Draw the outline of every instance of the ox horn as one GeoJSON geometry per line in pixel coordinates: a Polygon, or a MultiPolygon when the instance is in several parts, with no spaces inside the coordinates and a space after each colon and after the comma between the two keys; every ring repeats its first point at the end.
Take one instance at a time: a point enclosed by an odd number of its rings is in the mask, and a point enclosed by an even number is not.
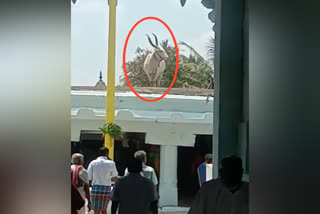
{"type": "Polygon", "coordinates": [[[154,35],[156,44],[158,47],[158,41],[157,37],[153,32],[152,34],[154,35]]]}
{"type": "Polygon", "coordinates": [[[154,42],[152,42],[150,37],[148,37],[150,36],[146,34],[146,35],[148,38],[149,43],[155,48],[157,48],[157,46],[152,43],[154,42]]]}

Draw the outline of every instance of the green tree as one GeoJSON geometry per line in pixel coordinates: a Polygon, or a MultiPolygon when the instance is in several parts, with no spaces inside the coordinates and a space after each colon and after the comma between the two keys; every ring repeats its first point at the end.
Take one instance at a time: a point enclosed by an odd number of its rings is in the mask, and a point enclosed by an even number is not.
{"type": "Polygon", "coordinates": [[[213,37],[212,36],[209,40],[208,44],[207,45],[207,52],[208,60],[212,66],[214,66],[215,50],[215,41],[213,37]]]}
{"type": "MultiPolygon", "coordinates": [[[[213,88],[213,66],[210,65],[210,62],[205,59],[191,46],[184,42],[179,42],[179,48],[184,47],[188,49],[190,53],[189,56],[179,53],[179,68],[175,82],[173,86],[175,88],[213,88]]],[[[145,50],[138,47],[136,51],[136,57],[132,60],[126,63],[127,72],[131,85],[135,87],[144,87],[149,86],[149,82],[146,75],[143,70],[143,64],[146,57],[149,52],[148,50],[145,50]]],[[[169,57],[166,61],[166,69],[164,73],[163,77],[161,81],[161,87],[169,87],[173,79],[175,71],[176,63],[176,54],[175,47],[170,45],[169,44],[168,40],[165,40],[160,43],[167,53],[169,57]]],[[[124,87],[128,85],[124,75],[120,78],[120,81],[124,87]]]]}
{"type": "MultiPolygon", "coordinates": [[[[144,50],[139,47],[138,47],[135,53],[137,55],[136,56],[132,61],[126,62],[126,66],[127,72],[128,77],[132,86],[143,87],[143,86],[147,86],[150,84],[146,75],[143,71],[143,64],[146,57],[149,52],[148,50],[144,50]]],[[[126,79],[124,75],[122,75],[120,79],[120,83],[125,86],[128,86],[126,79]]]]}
{"type": "Polygon", "coordinates": [[[195,87],[196,88],[213,88],[213,66],[210,65],[210,62],[205,59],[192,47],[186,43],[180,41],[180,45],[185,47],[190,51],[190,55],[186,58],[181,60],[182,71],[184,83],[184,87],[191,88],[195,87]]]}

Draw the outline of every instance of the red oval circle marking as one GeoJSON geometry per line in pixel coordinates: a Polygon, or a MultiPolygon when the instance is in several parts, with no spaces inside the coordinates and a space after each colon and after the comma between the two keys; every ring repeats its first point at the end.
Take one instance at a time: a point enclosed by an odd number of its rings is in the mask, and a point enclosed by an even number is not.
{"type": "Polygon", "coordinates": [[[161,99],[168,94],[172,87],[176,79],[177,74],[179,65],[179,55],[177,43],[173,33],[167,24],[162,20],[156,17],[145,17],[137,22],[131,29],[126,39],[123,52],[123,67],[126,79],[129,86],[133,93],[142,100],[148,102],[153,102],[157,101],[161,99]],[[147,99],[140,96],[133,88],[129,80],[126,69],[125,57],[126,53],[127,45],[130,37],[133,31],[136,27],[137,25],[146,20],[147,20],[150,19],[156,20],[160,22],[167,28],[171,35],[174,42],[176,54],[176,64],[175,73],[172,81],[169,87],[165,93],[161,96],[155,99],[147,99]]]}

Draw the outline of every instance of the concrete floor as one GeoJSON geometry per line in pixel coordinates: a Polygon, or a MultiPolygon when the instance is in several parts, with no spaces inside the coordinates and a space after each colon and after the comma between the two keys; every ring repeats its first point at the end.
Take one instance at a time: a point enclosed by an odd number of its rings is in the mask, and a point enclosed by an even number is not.
{"type": "MultiPolygon", "coordinates": [[[[159,214],[187,214],[187,212],[161,212],[159,209],[159,214]]],[[[108,210],[107,214],[111,214],[111,212],[112,211],[108,210]]],[[[94,214],[94,212],[92,211],[87,214],[94,214]]]]}
{"type": "MultiPolygon", "coordinates": [[[[187,214],[187,212],[166,212],[168,211],[163,212],[160,210],[159,209],[159,214],[187,214]]],[[[107,214],[111,214],[111,210],[108,209],[107,214]]],[[[89,214],[94,214],[94,212],[92,211],[90,212],[87,213],[89,214]]]]}
{"type": "MultiPolygon", "coordinates": [[[[187,214],[186,208],[179,208],[173,207],[171,208],[167,208],[159,209],[159,214],[187,214]]],[[[108,205],[107,214],[111,214],[111,203],[108,205]]],[[[95,214],[93,213],[95,212],[91,211],[86,214],[95,214]]]]}
{"type": "MultiPolygon", "coordinates": [[[[159,211],[159,214],[187,214],[187,212],[163,212],[159,211]]],[[[88,214],[95,214],[93,212],[89,212],[88,214]]],[[[111,214],[111,210],[110,212],[109,210],[107,214],[111,214]]]]}

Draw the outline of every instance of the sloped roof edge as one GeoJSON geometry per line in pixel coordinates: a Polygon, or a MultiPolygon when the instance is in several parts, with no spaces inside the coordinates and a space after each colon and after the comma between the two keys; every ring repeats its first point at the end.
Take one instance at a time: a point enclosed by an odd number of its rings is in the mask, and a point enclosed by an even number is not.
{"type": "MultiPolygon", "coordinates": [[[[199,89],[179,88],[173,88],[167,93],[170,94],[177,95],[198,96],[208,96],[213,97],[214,95],[214,90],[212,89],[199,89]]],[[[135,87],[134,89],[137,93],[142,94],[163,94],[168,90],[167,88],[147,87],[135,87]]],[[[72,85],[71,90],[76,91],[106,91],[92,86],[73,86],[72,85]]],[[[116,92],[131,92],[131,90],[129,87],[121,86],[117,86],[116,88],[116,92]]]]}

